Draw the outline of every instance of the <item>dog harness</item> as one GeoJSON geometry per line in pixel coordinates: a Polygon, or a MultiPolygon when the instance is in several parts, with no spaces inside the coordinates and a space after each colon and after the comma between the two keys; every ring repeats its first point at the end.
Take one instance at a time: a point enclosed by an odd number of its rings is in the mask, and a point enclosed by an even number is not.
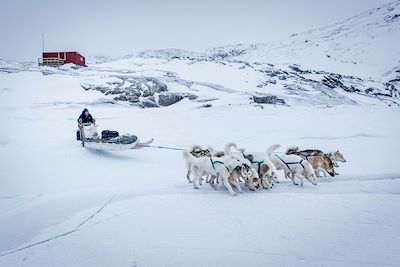
{"type": "Polygon", "coordinates": [[[263,161],[251,161],[252,165],[253,163],[256,164],[257,164],[257,169],[258,173],[260,173],[261,165],[265,162],[263,161]]]}
{"type": "Polygon", "coordinates": [[[207,149],[205,150],[195,150],[190,152],[193,156],[197,158],[202,157],[211,157],[211,154],[209,150],[207,149]]]}
{"type": "Polygon", "coordinates": [[[293,154],[301,156],[304,157],[309,163],[309,157],[315,157],[318,155],[308,155],[301,152],[297,152],[293,154]]]}
{"type": "Polygon", "coordinates": [[[215,165],[216,164],[221,164],[226,168],[228,172],[230,172],[229,168],[221,161],[213,161],[211,157],[210,158],[210,159],[212,166],[214,169],[215,170],[216,170],[215,165]]]}
{"type": "Polygon", "coordinates": [[[302,158],[299,162],[286,162],[280,157],[276,154],[274,155],[281,160],[288,168],[291,172],[293,170],[290,167],[290,165],[296,164],[300,164],[303,168],[304,170],[305,168],[303,164],[303,160],[304,161],[302,158]]]}
{"type": "Polygon", "coordinates": [[[242,153],[243,157],[247,159],[252,163],[250,164],[257,164],[257,172],[260,173],[260,171],[261,165],[265,162],[263,161],[254,161],[248,158],[249,155],[246,156],[244,153],[242,153]]]}

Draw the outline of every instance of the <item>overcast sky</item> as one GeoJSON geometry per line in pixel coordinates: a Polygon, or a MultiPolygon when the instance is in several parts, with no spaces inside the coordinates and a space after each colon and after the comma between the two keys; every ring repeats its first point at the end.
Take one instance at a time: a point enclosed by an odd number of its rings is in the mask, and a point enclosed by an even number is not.
{"type": "Polygon", "coordinates": [[[45,36],[45,51],[77,51],[86,56],[93,55],[103,55],[115,57],[136,53],[145,49],[176,48],[199,51],[212,47],[231,44],[268,42],[284,38],[293,33],[297,33],[337,22],[372,8],[391,2],[391,0],[250,0],[232,0],[228,1],[208,0],[193,1],[189,0],[145,0],[141,1],[133,0],[85,0],[34,0],[0,0],[0,58],[20,61],[27,60],[32,61],[40,57],[42,49],[42,31],[45,36]]]}

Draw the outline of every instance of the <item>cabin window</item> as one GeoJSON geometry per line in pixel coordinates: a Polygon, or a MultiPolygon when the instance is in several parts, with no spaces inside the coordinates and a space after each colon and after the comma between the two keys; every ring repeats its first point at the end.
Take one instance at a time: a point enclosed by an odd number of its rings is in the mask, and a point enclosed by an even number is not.
{"type": "Polygon", "coordinates": [[[83,61],[83,57],[80,57],[80,61],[83,61]]]}

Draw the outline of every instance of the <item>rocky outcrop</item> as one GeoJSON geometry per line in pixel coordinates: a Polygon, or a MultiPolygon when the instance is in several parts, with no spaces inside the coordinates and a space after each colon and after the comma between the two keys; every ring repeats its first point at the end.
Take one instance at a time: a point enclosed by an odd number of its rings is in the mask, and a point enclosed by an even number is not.
{"type": "Polygon", "coordinates": [[[253,96],[253,100],[255,103],[262,104],[267,104],[282,105],[286,105],[284,99],[278,97],[273,95],[264,95],[262,96],[253,96]]]}
{"type": "Polygon", "coordinates": [[[156,108],[162,106],[169,106],[181,101],[184,97],[192,100],[197,99],[197,94],[169,92],[167,85],[156,78],[150,77],[135,77],[123,75],[112,75],[114,76],[104,77],[104,82],[100,85],[86,83],[82,83],[81,86],[86,90],[94,90],[99,91],[107,95],[112,95],[114,101],[127,102],[135,106],[138,106],[144,108],[156,108]]]}
{"type": "Polygon", "coordinates": [[[158,95],[158,104],[161,106],[169,106],[178,102],[183,99],[183,96],[181,94],[175,93],[162,93],[158,95]]]}

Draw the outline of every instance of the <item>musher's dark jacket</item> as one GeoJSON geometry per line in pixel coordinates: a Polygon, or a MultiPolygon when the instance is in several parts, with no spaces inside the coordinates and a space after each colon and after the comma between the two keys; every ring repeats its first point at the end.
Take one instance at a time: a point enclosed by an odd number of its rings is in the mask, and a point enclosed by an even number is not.
{"type": "Polygon", "coordinates": [[[78,121],[77,119],[78,123],[94,123],[95,121],[90,113],[87,117],[83,111],[82,113],[78,119],[78,121]]]}

